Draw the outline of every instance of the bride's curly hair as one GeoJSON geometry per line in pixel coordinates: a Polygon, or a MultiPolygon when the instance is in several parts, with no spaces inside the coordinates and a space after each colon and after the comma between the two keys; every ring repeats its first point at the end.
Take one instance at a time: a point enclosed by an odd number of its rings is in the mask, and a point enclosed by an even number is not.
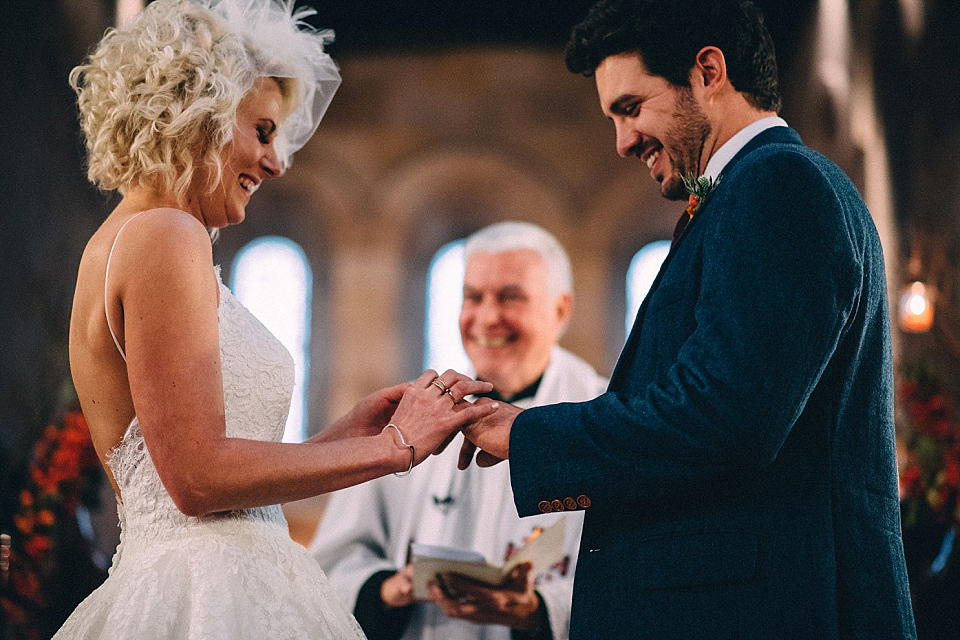
{"type": "Polygon", "coordinates": [[[222,176],[221,150],[232,139],[237,108],[257,77],[255,53],[207,11],[185,0],[155,0],[127,27],[109,30],[86,63],[71,70],[70,84],[77,93],[81,124],[86,141],[89,180],[104,190],[118,190],[122,195],[135,181],[171,192],[181,200],[199,167],[212,166],[209,188],[213,189],[222,176]]]}

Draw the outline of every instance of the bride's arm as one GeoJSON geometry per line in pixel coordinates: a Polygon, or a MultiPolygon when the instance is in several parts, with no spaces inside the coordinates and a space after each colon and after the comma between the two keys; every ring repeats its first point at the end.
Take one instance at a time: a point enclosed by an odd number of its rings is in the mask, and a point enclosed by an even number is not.
{"type": "MultiPolygon", "coordinates": [[[[147,215],[129,228],[111,269],[123,305],[123,336],[131,394],[148,450],[168,493],[184,514],[197,516],[213,512],[290,501],[334,490],[409,468],[411,451],[401,444],[394,429],[336,440],[294,444],[276,443],[226,437],[217,316],[218,290],[212,267],[211,245],[202,224],[184,214],[147,215]]],[[[490,411],[483,407],[471,407],[459,412],[451,411],[451,401],[422,377],[399,399],[393,419],[416,450],[418,463],[450,432],[490,411]]]]}

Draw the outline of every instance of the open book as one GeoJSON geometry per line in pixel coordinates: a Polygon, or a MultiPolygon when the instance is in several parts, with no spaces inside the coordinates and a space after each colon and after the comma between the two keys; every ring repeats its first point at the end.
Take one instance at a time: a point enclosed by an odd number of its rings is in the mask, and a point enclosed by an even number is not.
{"type": "Polygon", "coordinates": [[[490,564],[480,553],[448,547],[413,543],[411,547],[411,561],[413,568],[414,597],[418,599],[428,599],[427,581],[434,580],[437,574],[451,572],[461,574],[492,586],[501,585],[515,567],[525,562],[533,563],[531,572],[535,577],[562,559],[565,551],[566,517],[561,517],[554,523],[534,536],[501,566],[490,564]]]}

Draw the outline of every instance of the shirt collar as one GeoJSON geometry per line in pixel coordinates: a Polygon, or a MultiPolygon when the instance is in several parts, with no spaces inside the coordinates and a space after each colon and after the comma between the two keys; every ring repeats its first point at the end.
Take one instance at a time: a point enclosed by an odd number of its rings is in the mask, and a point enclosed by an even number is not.
{"type": "Polygon", "coordinates": [[[542,373],[532,384],[511,396],[503,396],[495,389],[487,393],[476,394],[476,397],[486,397],[496,401],[501,401],[511,403],[515,403],[520,400],[535,396],[543,379],[542,373]]]}
{"type": "Polygon", "coordinates": [[[741,130],[733,136],[717,150],[709,160],[703,175],[714,180],[723,170],[730,161],[747,143],[764,130],[778,126],[788,126],[785,120],[777,116],[771,116],[757,120],[741,130]]]}

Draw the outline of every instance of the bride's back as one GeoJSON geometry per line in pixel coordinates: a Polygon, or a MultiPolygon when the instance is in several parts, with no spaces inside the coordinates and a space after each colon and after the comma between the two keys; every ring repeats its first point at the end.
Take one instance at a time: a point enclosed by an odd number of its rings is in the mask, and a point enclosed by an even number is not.
{"type": "MultiPolygon", "coordinates": [[[[98,455],[115,489],[119,491],[106,463],[106,456],[120,441],[134,416],[134,409],[128,382],[125,362],[111,336],[107,323],[105,284],[107,260],[119,229],[126,220],[114,215],[105,221],[89,241],[83,253],[78,273],[71,317],[69,339],[70,364],[73,381],[98,455]]],[[[122,308],[117,298],[110,311],[113,322],[122,322],[122,308]]],[[[110,276],[114,281],[123,280],[123,272],[112,265],[110,276]]]]}
{"type": "MultiPolygon", "coordinates": [[[[209,240],[202,225],[188,213],[167,207],[154,207],[155,202],[148,198],[138,198],[134,189],[91,237],[81,258],[71,317],[69,345],[72,378],[99,457],[104,464],[109,454],[122,440],[135,414],[131,382],[128,372],[127,333],[134,323],[139,337],[171,326],[171,320],[157,311],[159,306],[193,330],[198,326],[175,295],[166,295],[178,285],[170,280],[166,264],[189,263],[208,299],[207,321],[214,335],[212,349],[216,349],[216,308],[218,297],[216,281],[212,271],[209,240]]],[[[154,340],[146,352],[141,348],[136,355],[142,369],[152,370],[157,367],[159,353],[175,348],[169,341],[154,340]]],[[[222,398],[218,375],[215,397],[222,398]]],[[[118,492],[117,484],[111,475],[111,481],[118,492]]]]}

